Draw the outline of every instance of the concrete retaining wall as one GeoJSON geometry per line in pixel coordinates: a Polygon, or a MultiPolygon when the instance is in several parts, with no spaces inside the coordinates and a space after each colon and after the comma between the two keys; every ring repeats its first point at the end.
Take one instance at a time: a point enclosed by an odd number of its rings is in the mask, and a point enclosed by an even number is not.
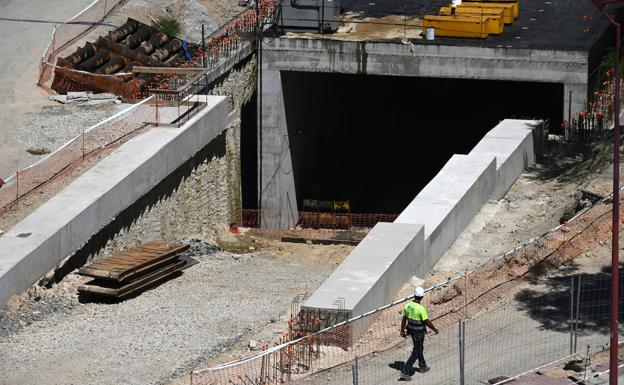
{"type": "Polygon", "coordinates": [[[0,302],[3,306],[12,295],[22,292],[63,259],[82,247],[90,238],[115,219],[117,215],[141,198],[224,131],[228,123],[227,99],[219,96],[209,96],[208,106],[181,128],[155,128],[129,141],[75,181],[69,186],[0,238],[0,302]]]}
{"type": "MultiPolygon", "coordinates": [[[[303,309],[337,310],[336,299],[345,306],[339,310],[350,312],[353,317],[377,308],[389,302],[403,285],[414,274],[422,276],[428,273],[487,201],[502,197],[526,167],[534,162],[541,149],[543,133],[543,123],[538,121],[514,120],[504,120],[487,134],[468,155],[454,155],[434,178],[413,200],[393,224],[379,223],[337,269],[303,305],[303,309]]],[[[356,340],[368,325],[357,326],[351,335],[356,340]]]]}
{"type": "Polygon", "coordinates": [[[541,145],[543,141],[543,123],[539,121],[523,120],[504,120],[493,129],[488,132],[485,136],[473,149],[470,154],[477,154],[490,155],[496,157],[497,170],[496,187],[492,196],[493,200],[502,198],[524,169],[534,162],[537,154],[541,152],[541,145]]]}
{"type": "Polygon", "coordinates": [[[414,273],[422,277],[430,271],[433,266],[452,244],[465,227],[490,197],[494,190],[496,182],[496,160],[493,155],[469,154],[471,155],[454,155],[434,178],[416,197],[398,217],[394,223],[419,224],[424,224],[425,230],[426,247],[424,257],[419,259],[414,273]]]}

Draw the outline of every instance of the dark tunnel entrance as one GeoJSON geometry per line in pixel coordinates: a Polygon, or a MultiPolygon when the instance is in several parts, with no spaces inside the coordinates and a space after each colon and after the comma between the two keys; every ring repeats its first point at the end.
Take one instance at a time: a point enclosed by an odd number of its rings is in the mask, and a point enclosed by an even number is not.
{"type": "MultiPolygon", "coordinates": [[[[453,154],[467,154],[481,138],[501,120],[507,118],[534,118],[549,119],[552,125],[559,125],[563,114],[563,85],[554,83],[533,83],[519,82],[338,74],[334,73],[282,72],[281,76],[298,206],[301,211],[304,199],[351,201],[351,211],[361,213],[400,213],[422,188],[434,177],[453,154]]],[[[243,182],[243,194],[249,196],[245,191],[251,181],[243,182]]],[[[243,171],[247,167],[243,159],[243,171]]],[[[254,150],[243,148],[243,152],[254,150]]]]}

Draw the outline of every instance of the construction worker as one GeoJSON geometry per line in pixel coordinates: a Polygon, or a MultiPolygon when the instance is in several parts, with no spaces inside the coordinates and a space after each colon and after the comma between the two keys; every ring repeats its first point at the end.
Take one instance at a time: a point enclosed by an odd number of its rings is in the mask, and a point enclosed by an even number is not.
{"type": "Polygon", "coordinates": [[[401,372],[401,379],[409,381],[411,378],[411,372],[417,359],[419,362],[419,373],[425,373],[430,369],[427,365],[423,354],[424,348],[424,340],[427,326],[438,335],[438,330],[429,319],[426,308],[420,303],[425,293],[423,287],[416,287],[414,295],[414,300],[409,302],[404,306],[400,332],[401,337],[406,338],[408,334],[412,337],[413,345],[412,353],[406,363],[405,363],[401,372]]]}

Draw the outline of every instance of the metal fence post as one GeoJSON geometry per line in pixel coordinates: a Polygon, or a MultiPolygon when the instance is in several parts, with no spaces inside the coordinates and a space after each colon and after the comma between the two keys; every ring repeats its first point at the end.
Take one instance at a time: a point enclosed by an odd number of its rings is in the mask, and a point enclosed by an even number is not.
{"type": "Polygon", "coordinates": [[[358,358],[356,355],[353,363],[352,366],[352,371],[353,385],[358,385],[359,378],[358,367],[358,358]]]}
{"type": "Polygon", "coordinates": [[[16,170],[16,204],[18,207],[19,203],[19,170],[16,170]]]}
{"type": "Polygon", "coordinates": [[[570,280],[570,351],[569,353],[570,355],[574,353],[574,277],[571,277],[570,280]]]}
{"type": "Polygon", "coordinates": [[[574,325],[574,352],[578,351],[577,350],[577,346],[578,326],[579,321],[580,305],[581,281],[581,275],[577,276],[577,287],[576,294],[577,298],[576,307],[576,313],[574,325]]]}
{"type": "Polygon", "coordinates": [[[460,385],[465,385],[465,322],[462,318],[459,321],[459,381],[460,385]]]}

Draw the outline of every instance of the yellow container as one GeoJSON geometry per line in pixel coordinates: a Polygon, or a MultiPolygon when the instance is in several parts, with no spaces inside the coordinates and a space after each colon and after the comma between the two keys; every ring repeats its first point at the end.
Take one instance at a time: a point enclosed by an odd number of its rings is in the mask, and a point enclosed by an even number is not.
{"type": "MultiPolygon", "coordinates": [[[[510,11],[506,17],[504,10],[500,8],[471,8],[467,5],[464,7],[456,8],[455,15],[477,15],[498,16],[502,18],[505,24],[511,24],[514,19],[510,11]]],[[[442,7],[439,11],[439,15],[446,16],[452,15],[451,7],[442,7]]]]}
{"type": "Polygon", "coordinates": [[[513,18],[517,18],[519,13],[519,7],[518,3],[504,3],[482,2],[462,2],[462,4],[458,5],[458,9],[463,7],[474,8],[496,8],[503,9],[506,17],[512,16],[513,18]]]}
{"type": "Polygon", "coordinates": [[[491,34],[497,35],[502,33],[504,25],[502,18],[497,16],[474,16],[462,15],[448,16],[426,15],[423,20],[423,31],[427,28],[434,28],[436,36],[453,37],[485,38],[491,34]]]}

